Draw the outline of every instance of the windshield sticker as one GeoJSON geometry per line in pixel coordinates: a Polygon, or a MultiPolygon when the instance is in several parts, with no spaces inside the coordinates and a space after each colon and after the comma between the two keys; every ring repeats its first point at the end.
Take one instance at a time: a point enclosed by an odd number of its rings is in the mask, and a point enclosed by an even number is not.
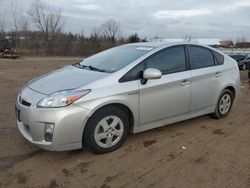
{"type": "Polygon", "coordinates": [[[139,47],[135,49],[138,50],[149,51],[153,49],[152,47],[139,47]]]}

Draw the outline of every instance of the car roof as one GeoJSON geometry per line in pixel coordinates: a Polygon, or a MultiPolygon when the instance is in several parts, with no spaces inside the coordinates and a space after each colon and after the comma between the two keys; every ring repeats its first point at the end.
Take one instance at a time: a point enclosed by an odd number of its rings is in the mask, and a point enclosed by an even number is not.
{"type": "MultiPolygon", "coordinates": [[[[206,46],[198,43],[190,42],[138,42],[140,43],[135,43],[125,44],[128,45],[132,46],[145,47],[152,47],[156,48],[165,46],[168,47],[166,46],[182,45],[187,45],[185,44],[192,45],[206,46]]],[[[208,47],[207,45],[206,47],[208,47]]]]}
{"type": "Polygon", "coordinates": [[[223,55],[225,54],[219,50],[208,45],[201,44],[197,42],[187,42],[183,41],[185,42],[146,42],[132,43],[122,45],[124,46],[133,46],[138,47],[155,48],[153,49],[157,50],[173,46],[180,45],[194,45],[207,48],[208,49],[215,51],[220,54],[223,55]]]}

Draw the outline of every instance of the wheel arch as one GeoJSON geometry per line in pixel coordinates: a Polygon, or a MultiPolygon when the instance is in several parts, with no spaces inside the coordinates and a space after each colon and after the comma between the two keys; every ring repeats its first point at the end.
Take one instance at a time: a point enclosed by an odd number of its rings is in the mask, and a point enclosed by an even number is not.
{"type": "Polygon", "coordinates": [[[101,109],[109,107],[109,106],[116,107],[124,111],[128,116],[129,120],[130,128],[132,128],[134,124],[134,115],[131,109],[126,105],[122,103],[116,102],[107,104],[101,106],[93,112],[92,113],[90,117],[96,112],[99,110],[101,110],[101,109]]]}
{"type": "Polygon", "coordinates": [[[88,116],[88,118],[84,127],[83,131],[83,135],[84,135],[85,127],[91,117],[98,111],[104,108],[106,108],[110,106],[114,106],[119,108],[125,112],[128,116],[129,120],[129,127],[130,131],[132,130],[135,123],[135,116],[133,112],[129,106],[123,103],[119,102],[113,102],[111,103],[105,103],[99,106],[98,106],[92,110],[88,116]]]}
{"type": "Polygon", "coordinates": [[[224,90],[227,89],[231,91],[233,95],[233,97],[234,99],[236,94],[236,90],[233,86],[229,85],[231,86],[228,86],[222,90],[224,90]]]}
{"type": "Polygon", "coordinates": [[[220,99],[222,95],[225,90],[229,90],[232,94],[233,95],[232,98],[232,103],[230,109],[229,108],[229,112],[230,110],[231,109],[236,96],[236,88],[232,85],[228,85],[224,87],[220,92],[218,96],[216,105],[215,106],[214,111],[211,115],[211,117],[218,119],[225,117],[226,116],[220,115],[220,113],[218,111],[218,106],[220,99]]]}
{"type": "Polygon", "coordinates": [[[231,84],[227,85],[220,91],[220,92],[218,97],[220,97],[221,93],[225,90],[227,89],[232,92],[233,96],[233,98],[235,98],[237,93],[236,92],[236,88],[231,84]]]}
{"type": "Polygon", "coordinates": [[[227,85],[220,90],[219,91],[217,94],[217,98],[216,99],[214,108],[216,109],[217,104],[221,95],[223,91],[227,89],[231,91],[233,94],[233,96],[234,100],[237,95],[236,90],[236,89],[233,84],[229,84],[227,85]]]}

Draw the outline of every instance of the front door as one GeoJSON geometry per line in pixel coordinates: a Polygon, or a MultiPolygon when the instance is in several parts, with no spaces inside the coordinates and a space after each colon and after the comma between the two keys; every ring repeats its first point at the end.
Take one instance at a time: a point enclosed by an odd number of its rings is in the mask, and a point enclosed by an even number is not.
{"type": "Polygon", "coordinates": [[[184,114],[189,112],[190,105],[191,91],[191,81],[190,83],[191,72],[187,68],[185,50],[184,46],[175,46],[161,51],[147,59],[145,63],[147,68],[155,68],[161,71],[163,75],[161,79],[153,80],[149,80],[144,84],[140,84],[140,97],[139,101],[140,113],[139,112],[141,125],[155,121],[164,119],[184,114]]]}

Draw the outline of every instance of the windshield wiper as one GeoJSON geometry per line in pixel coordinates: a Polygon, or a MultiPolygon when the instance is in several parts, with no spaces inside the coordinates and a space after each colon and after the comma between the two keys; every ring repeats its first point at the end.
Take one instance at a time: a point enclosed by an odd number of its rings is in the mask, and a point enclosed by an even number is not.
{"type": "Polygon", "coordinates": [[[106,72],[106,70],[97,68],[96,67],[83,65],[79,63],[77,63],[74,65],[80,68],[88,68],[90,70],[102,72],[106,72]]]}
{"type": "Polygon", "coordinates": [[[93,70],[101,72],[107,72],[103,69],[101,69],[91,66],[84,66],[90,69],[91,70],[93,70]]]}

